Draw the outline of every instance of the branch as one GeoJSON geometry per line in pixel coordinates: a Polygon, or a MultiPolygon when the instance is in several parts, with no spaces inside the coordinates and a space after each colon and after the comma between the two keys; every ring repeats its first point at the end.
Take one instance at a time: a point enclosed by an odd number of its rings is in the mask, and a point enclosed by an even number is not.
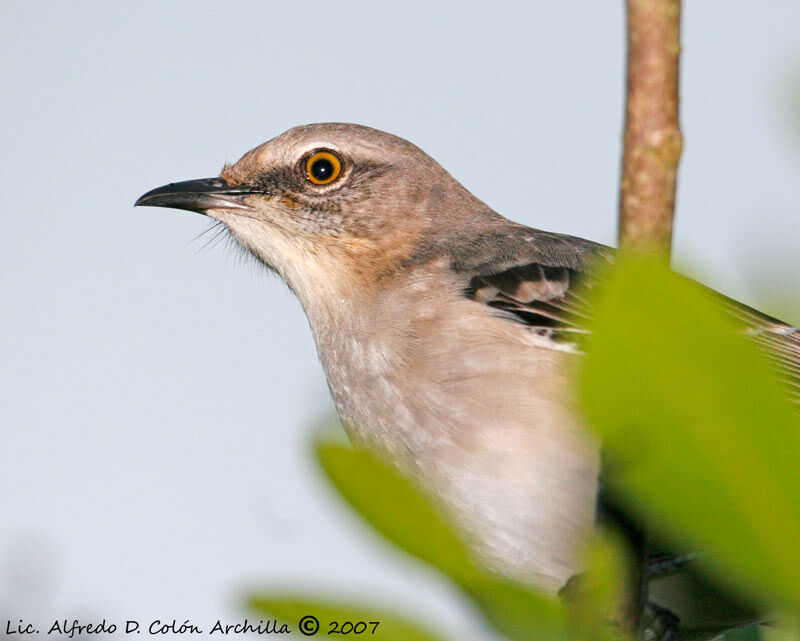
{"type": "Polygon", "coordinates": [[[675,200],[676,176],[682,145],[678,114],[679,100],[680,0],[627,0],[627,91],[619,223],[619,243],[621,247],[662,253],[668,258],[670,251],[675,200]]]}

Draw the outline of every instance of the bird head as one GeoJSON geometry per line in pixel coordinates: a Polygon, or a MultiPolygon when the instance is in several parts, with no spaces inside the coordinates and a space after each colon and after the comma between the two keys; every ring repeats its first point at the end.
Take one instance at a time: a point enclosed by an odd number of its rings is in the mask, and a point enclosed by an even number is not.
{"type": "Polygon", "coordinates": [[[300,296],[304,289],[340,287],[352,293],[380,280],[413,254],[421,239],[428,239],[439,230],[453,228],[457,221],[442,219],[475,209],[477,200],[429,156],[406,140],[371,128],[346,124],[315,124],[294,128],[250,151],[234,164],[225,165],[219,177],[174,183],[153,190],[140,197],[135,205],[170,207],[200,212],[223,223],[242,246],[280,274],[300,296]]]}

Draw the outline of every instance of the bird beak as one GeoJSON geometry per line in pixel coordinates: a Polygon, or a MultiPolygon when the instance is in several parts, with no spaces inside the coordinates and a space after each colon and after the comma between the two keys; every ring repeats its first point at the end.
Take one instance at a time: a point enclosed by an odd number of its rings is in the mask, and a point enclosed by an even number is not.
{"type": "Polygon", "coordinates": [[[151,190],[144,194],[135,202],[134,206],[154,206],[181,209],[205,214],[208,209],[250,209],[243,201],[244,196],[256,193],[252,188],[230,186],[220,178],[210,178],[173,183],[151,190]]]}

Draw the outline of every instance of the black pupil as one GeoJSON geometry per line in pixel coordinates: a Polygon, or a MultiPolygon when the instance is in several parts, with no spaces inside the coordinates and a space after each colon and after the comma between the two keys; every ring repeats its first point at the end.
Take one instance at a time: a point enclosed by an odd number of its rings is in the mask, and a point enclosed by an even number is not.
{"type": "Polygon", "coordinates": [[[314,178],[320,181],[328,180],[334,174],[334,166],[330,160],[323,158],[313,162],[311,166],[311,173],[314,178]]]}

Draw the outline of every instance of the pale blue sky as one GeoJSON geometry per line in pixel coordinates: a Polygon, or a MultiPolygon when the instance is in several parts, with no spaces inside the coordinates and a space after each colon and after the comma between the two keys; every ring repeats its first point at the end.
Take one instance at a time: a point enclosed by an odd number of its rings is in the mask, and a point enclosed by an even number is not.
{"type": "MultiPolygon", "coordinates": [[[[4,135],[0,195],[4,234],[0,256],[0,430],[0,618],[72,616],[212,619],[235,614],[235,592],[244,585],[315,584],[415,604],[429,621],[438,620],[458,638],[472,638],[463,605],[436,576],[393,555],[334,501],[306,453],[311,422],[332,409],[304,317],[286,287],[252,265],[241,265],[224,246],[198,252],[204,242],[190,242],[206,225],[201,216],[169,210],[132,208],[137,195],[169,181],[216,175],[223,163],[296,124],[320,121],[354,121],[402,135],[430,153],[478,196],[505,216],[539,227],[613,243],[623,94],[623,2],[521,2],[43,2],[4,0],[0,6],[0,125],[4,135]]],[[[800,145],[790,117],[790,89],[800,68],[800,5],[795,0],[685,2],[682,116],[687,146],[680,177],[676,250],[711,285],[752,303],[789,293],[800,267],[800,145]],[[759,293],[754,286],[765,273],[782,274],[759,293]]]]}

